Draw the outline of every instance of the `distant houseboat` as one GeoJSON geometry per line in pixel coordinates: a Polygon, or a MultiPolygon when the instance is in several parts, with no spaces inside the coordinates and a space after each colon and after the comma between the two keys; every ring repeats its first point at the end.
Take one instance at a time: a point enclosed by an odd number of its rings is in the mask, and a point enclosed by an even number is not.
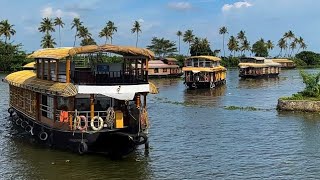
{"type": "Polygon", "coordinates": [[[272,61],[272,60],[264,58],[265,57],[245,57],[240,59],[239,68],[239,77],[246,78],[266,77],[273,77],[278,76],[281,70],[281,64],[272,61]]]}
{"type": "Polygon", "coordinates": [[[150,91],[150,86],[148,80],[148,61],[154,58],[154,53],[146,49],[125,46],[105,45],[99,46],[91,45],[89,46],[41,49],[30,55],[35,61],[24,68],[32,70],[24,70],[8,74],[3,81],[9,83],[10,97],[8,112],[14,125],[42,143],[55,148],[72,150],[80,154],[87,153],[99,153],[117,155],[125,155],[133,151],[138,145],[146,143],[148,138],[145,131],[148,127],[147,104],[147,96],[150,91]],[[110,52],[123,56],[123,63],[107,63],[102,61],[110,52]],[[88,68],[78,67],[74,60],[86,57],[88,68]],[[138,69],[129,65],[133,63],[142,65],[143,69],[138,69]]]}
{"type": "Polygon", "coordinates": [[[175,58],[166,58],[162,60],[153,60],[149,61],[148,73],[149,77],[178,77],[182,75],[182,72],[180,67],[178,66],[177,61],[175,58]]]}
{"type": "Polygon", "coordinates": [[[221,59],[217,57],[211,56],[193,56],[185,59],[185,67],[182,69],[185,75],[185,81],[184,83],[190,88],[213,88],[217,86],[218,85],[225,84],[226,82],[226,68],[220,65],[220,63],[221,59]]]}
{"type": "Polygon", "coordinates": [[[295,63],[291,60],[287,59],[271,59],[272,61],[277,63],[281,64],[281,68],[284,69],[291,69],[296,67],[295,63]]]}

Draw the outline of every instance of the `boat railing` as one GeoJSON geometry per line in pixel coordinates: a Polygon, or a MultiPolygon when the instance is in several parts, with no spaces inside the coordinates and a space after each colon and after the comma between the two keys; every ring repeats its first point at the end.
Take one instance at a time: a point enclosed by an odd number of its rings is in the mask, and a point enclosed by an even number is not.
{"type": "Polygon", "coordinates": [[[147,82],[147,75],[145,71],[141,72],[142,71],[127,70],[129,71],[114,71],[102,72],[98,72],[87,70],[76,70],[71,74],[73,74],[73,78],[72,79],[75,84],[87,84],[85,85],[99,84],[103,85],[110,84],[138,84],[147,82]]]}
{"type": "MultiPolygon", "coordinates": [[[[115,126],[114,128],[115,122],[115,118],[113,123],[112,121],[110,125],[110,122],[107,118],[107,112],[105,111],[94,111],[94,117],[91,117],[91,111],[81,111],[75,110],[77,111],[65,111],[68,115],[68,122],[71,130],[79,130],[79,129],[83,131],[95,131],[91,126],[91,122],[92,118],[95,118],[94,123],[97,128],[99,125],[99,119],[100,117],[103,121],[103,126],[101,130],[116,130],[115,126]],[[80,121],[80,123],[74,121],[77,121],[77,118],[75,117],[79,117],[80,121]],[[86,126],[86,122],[84,121],[87,121],[87,127],[84,126],[86,126]]],[[[61,122],[60,117],[62,111],[63,113],[63,110],[57,110],[56,113],[55,120],[61,122]]]]}

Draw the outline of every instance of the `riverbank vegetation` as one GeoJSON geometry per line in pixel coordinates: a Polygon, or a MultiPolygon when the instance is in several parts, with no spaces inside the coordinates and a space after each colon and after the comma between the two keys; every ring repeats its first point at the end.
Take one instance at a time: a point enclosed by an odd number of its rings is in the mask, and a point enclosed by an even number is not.
{"type": "Polygon", "coordinates": [[[292,95],[291,97],[283,97],[279,99],[286,100],[303,100],[316,101],[320,101],[320,83],[319,85],[320,77],[320,73],[313,74],[309,74],[303,71],[300,71],[300,74],[303,80],[303,82],[305,85],[305,89],[302,91],[292,95]]]}

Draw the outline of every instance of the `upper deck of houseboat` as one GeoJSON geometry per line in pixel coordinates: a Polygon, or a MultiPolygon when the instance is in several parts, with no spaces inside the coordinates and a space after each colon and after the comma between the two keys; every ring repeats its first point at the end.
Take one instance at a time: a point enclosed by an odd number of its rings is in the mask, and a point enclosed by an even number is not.
{"type": "Polygon", "coordinates": [[[204,71],[205,72],[224,71],[227,69],[220,65],[220,63],[221,59],[217,57],[213,56],[192,56],[185,59],[185,65],[182,70],[185,72],[187,71],[198,72],[204,71]]]}

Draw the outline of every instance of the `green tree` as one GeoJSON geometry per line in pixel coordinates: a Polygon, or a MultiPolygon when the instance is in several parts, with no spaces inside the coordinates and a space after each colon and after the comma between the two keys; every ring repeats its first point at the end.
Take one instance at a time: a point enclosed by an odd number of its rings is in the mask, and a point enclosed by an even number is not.
{"type": "Polygon", "coordinates": [[[20,44],[15,45],[11,43],[6,43],[0,40],[0,71],[3,72],[7,72],[21,70],[22,66],[23,65],[27,63],[26,59],[26,55],[24,51],[21,50],[22,45],[20,44]]]}
{"type": "Polygon", "coordinates": [[[157,56],[164,57],[168,54],[171,53],[176,52],[177,50],[175,42],[161,38],[153,37],[151,41],[151,45],[148,45],[147,48],[153,51],[157,56]]]}
{"type": "Polygon", "coordinates": [[[196,37],[195,37],[193,42],[191,46],[190,52],[191,56],[204,55],[213,55],[213,53],[210,47],[210,44],[208,40],[206,39],[208,38],[202,38],[204,39],[196,37]]]}
{"type": "Polygon", "coordinates": [[[81,26],[80,26],[78,31],[78,35],[76,35],[80,38],[82,38],[82,40],[80,44],[81,46],[90,45],[95,45],[96,43],[92,37],[92,35],[89,31],[87,27],[81,26]]]}
{"type": "Polygon", "coordinates": [[[228,48],[230,51],[232,55],[232,51],[234,53],[233,56],[235,56],[235,52],[238,51],[239,47],[239,43],[235,37],[234,36],[230,36],[230,37],[229,41],[227,45],[228,45],[228,48]]]}
{"type": "Polygon", "coordinates": [[[0,38],[3,34],[5,37],[5,44],[7,44],[7,39],[9,39],[10,41],[11,37],[11,36],[15,35],[16,31],[13,28],[14,25],[12,25],[7,21],[9,20],[2,20],[0,23],[0,38]]]}
{"type": "Polygon", "coordinates": [[[65,24],[62,20],[62,18],[60,17],[56,17],[54,20],[54,25],[57,26],[58,26],[59,36],[59,42],[61,48],[61,39],[60,28],[63,28],[65,24]]]}
{"type": "Polygon", "coordinates": [[[251,50],[250,43],[247,39],[244,39],[242,43],[241,41],[241,45],[240,49],[243,53],[244,52],[245,55],[246,51],[250,51],[251,50]]]}
{"type": "Polygon", "coordinates": [[[300,74],[306,87],[305,88],[302,92],[299,92],[299,94],[301,94],[306,97],[316,97],[316,98],[320,96],[320,87],[319,83],[320,79],[320,73],[314,74],[308,74],[303,71],[300,71],[300,74]]]}
{"type": "Polygon", "coordinates": [[[54,23],[53,23],[51,18],[45,17],[47,18],[43,18],[41,24],[40,22],[40,27],[38,28],[39,32],[46,33],[47,35],[51,32],[55,32],[54,25],[54,23]]]}
{"type": "Polygon", "coordinates": [[[305,45],[304,39],[300,36],[298,39],[299,48],[298,49],[296,53],[296,54],[299,53],[300,49],[304,49],[303,50],[307,48],[306,43],[305,45]]]}
{"type": "Polygon", "coordinates": [[[179,43],[179,55],[180,53],[180,44],[181,36],[183,35],[181,31],[180,30],[178,31],[177,32],[176,34],[178,37],[179,42],[178,40],[179,43]]]}
{"type": "Polygon", "coordinates": [[[274,47],[274,45],[272,41],[270,40],[268,40],[266,44],[266,46],[269,54],[269,51],[273,49],[274,47]]]}
{"type": "Polygon", "coordinates": [[[292,57],[292,55],[294,51],[295,47],[296,48],[298,41],[297,37],[296,39],[295,37],[294,41],[291,42],[290,45],[291,52],[289,56],[292,57]]]}
{"type": "Polygon", "coordinates": [[[41,41],[41,44],[42,48],[54,48],[54,47],[56,44],[54,40],[50,34],[46,33],[43,37],[41,41]]]}
{"type": "Polygon", "coordinates": [[[71,25],[71,29],[74,29],[75,27],[76,30],[74,38],[74,45],[72,46],[75,46],[77,35],[78,37],[78,32],[80,28],[81,27],[83,22],[81,22],[79,18],[74,18],[71,25]]]}
{"type": "Polygon", "coordinates": [[[194,40],[195,35],[194,35],[192,30],[189,30],[185,31],[185,32],[183,36],[183,40],[184,42],[189,44],[188,53],[190,53],[191,45],[191,44],[194,40]]]}
{"type": "Polygon", "coordinates": [[[110,21],[108,21],[107,24],[107,28],[109,32],[108,35],[110,37],[111,45],[112,43],[114,32],[117,32],[117,28],[118,29],[115,25],[114,22],[110,21]]]}
{"type": "Polygon", "coordinates": [[[228,32],[227,27],[224,26],[220,28],[219,31],[219,35],[220,33],[223,37],[223,46],[224,58],[225,56],[225,34],[229,33],[228,32]]]}
{"type": "Polygon", "coordinates": [[[262,38],[261,39],[257,41],[257,42],[253,44],[252,48],[252,52],[256,53],[255,54],[255,56],[266,57],[268,56],[268,49],[266,44],[262,38]]]}
{"type": "Polygon", "coordinates": [[[298,59],[302,60],[303,61],[308,65],[316,65],[320,64],[320,54],[315,53],[310,51],[303,51],[299,53],[294,56],[298,59]]]}
{"type": "Polygon", "coordinates": [[[282,51],[287,48],[287,43],[285,39],[283,38],[281,38],[278,42],[278,44],[277,44],[280,49],[279,57],[280,56],[281,58],[282,54],[282,51]]]}
{"type": "Polygon", "coordinates": [[[103,28],[99,33],[99,37],[101,38],[105,37],[105,44],[107,44],[107,41],[109,37],[109,30],[107,26],[103,28]]]}
{"type": "Polygon", "coordinates": [[[133,28],[131,30],[132,33],[136,33],[136,48],[138,44],[138,40],[139,32],[142,32],[140,23],[137,21],[135,21],[133,25],[133,28]]]}

